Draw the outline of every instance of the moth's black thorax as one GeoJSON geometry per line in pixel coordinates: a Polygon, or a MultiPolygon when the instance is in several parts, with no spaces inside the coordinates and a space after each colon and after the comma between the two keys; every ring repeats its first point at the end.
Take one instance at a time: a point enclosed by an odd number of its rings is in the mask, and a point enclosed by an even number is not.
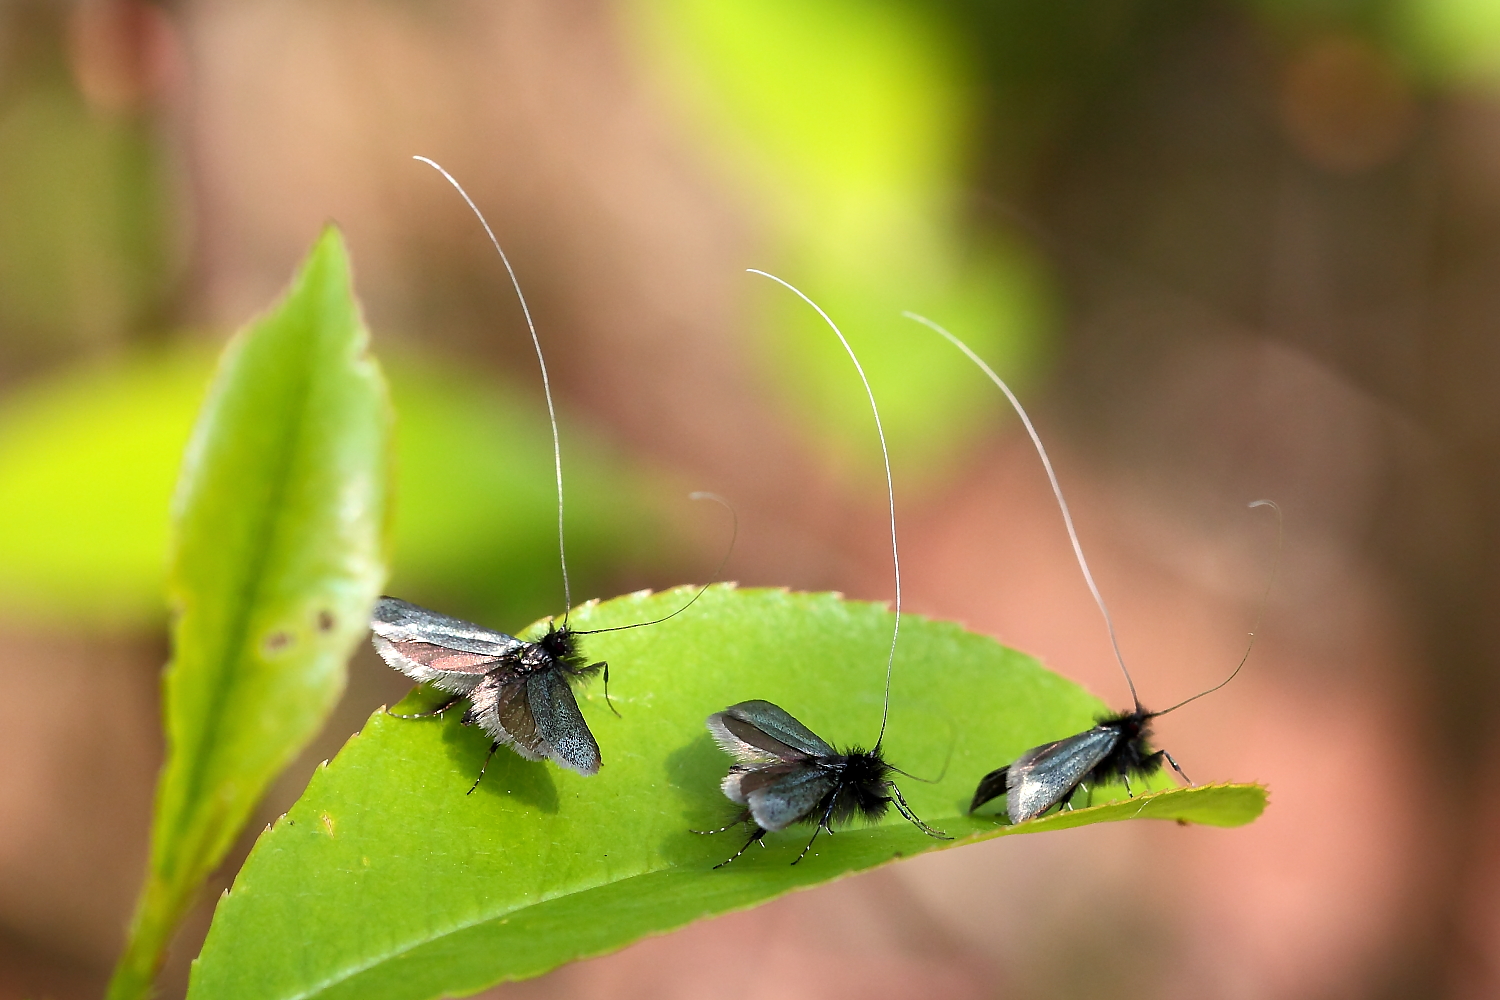
{"type": "Polygon", "coordinates": [[[1153,714],[1138,708],[1133,711],[1107,716],[1098,720],[1098,726],[1115,730],[1120,737],[1109,753],[1089,774],[1093,781],[1100,782],[1117,779],[1122,775],[1150,776],[1162,768],[1162,758],[1153,752],[1148,742],[1153,714]]]}
{"type": "MultiPolygon", "coordinates": [[[[888,791],[889,776],[892,768],[884,759],[878,748],[873,751],[865,751],[857,747],[850,747],[843,756],[826,758],[819,764],[837,772],[837,784],[829,795],[833,800],[830,822],[848,821],[857,815],[869,821],[875,821],[881,818],[889,808],[891,801],[888,791]]],[[[819,815],[808,817],[817,820],[829,806],[828,797],[820,804],[819,815]]]]}

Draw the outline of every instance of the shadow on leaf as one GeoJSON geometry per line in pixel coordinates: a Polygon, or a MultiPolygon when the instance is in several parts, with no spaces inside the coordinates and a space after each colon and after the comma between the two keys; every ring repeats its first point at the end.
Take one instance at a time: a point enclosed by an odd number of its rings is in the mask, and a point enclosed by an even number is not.
{"type": "MultiPolygon", "coordinates": [[[[483,777],[473,791],[473,796],[494,796],[511,799],[550,815],[559,812],[559,798],[556,785],[550,769],[553,765],[545,761],[526,761],[507,746],[497,747],[486,768],[485,759],[489,753],[492,741],[486,733],[476,726],[462,725],[456,713],[450,712],[444,720],[442,738],[448,754],[467,782],[472,783],[484,768],[483,777]]],[[[469,785],[465,784],[458,792],[468,792],[469,785]]]]}

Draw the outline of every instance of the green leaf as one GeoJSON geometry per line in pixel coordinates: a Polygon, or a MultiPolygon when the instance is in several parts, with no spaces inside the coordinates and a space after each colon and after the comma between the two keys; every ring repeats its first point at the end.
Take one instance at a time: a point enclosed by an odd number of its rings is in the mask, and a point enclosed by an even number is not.
{"type": "MultiPolygon", "coordinates": [[[[497,981],[536,976],[564,962],[617,949],[637,939],[913,854],[1012,833],[1143,815],[1235,826],[1260,814],[1265,791],[1253,785],[1170,790],[1011,827],[964,812],[978,778],[1030,746],[1086,727],[1104,705],[1033,660],[953,624],[904,616],[894,674],[886,757],[905,771],[943,779],[933,785],[903,778],[900,785],[918,815],[959,839],[930,840],[893,812],[884,823],[822,837],[802,864],[790,865],[810,835],[804,826],[774,835],[723,870],[712,869],[742,845],[742,830],[701,837],[688,831],[722,827],[736,811],[717,789],[729,762],[703,729],[707,714],[751,697],[773,700],[838,747],[873,742],[880,724],[881,686],[893,617],[883,607],[830,596],[715,586],[686,614],[658,626],[587,637],[584,652],[611,662],[611,693],[621,717],[609,713],[597,683],[580,692],[581,706],[601,745],[605,765],[590,779],[500,749],[474,795],[464,795],[485,756],[488,740],[456,718],[402,721],[378,711],[332,762],[317,772],[299,802],[261,838],[219,908],[192,977],[189,998],[345,998],[411,1000],[475,992],[497,981]]],[[[681,606],[691,592],[681,588],[657,596],[634,595],[574,610],[572,624],[587,629],[650,620],[681,606]]],[[[432,704],[425,690],[407,701],[432,704]]]]}
{"type": "Polygon", "coordinates": [[[149,871],[128,944],[110,987],[110,998],[145,997],[172,930],[239,831],[267,784],[318,730],[343,689],[347,657],[365,632],[370,608],[385,578],[391,412],[378,366],[366,352],[367,336],[351,292],[346,254],[338,233],[330,228],[317,243],[284,301],[228,345],[185,455],[174,506],[168,595],[176,614],[164,695],[169,754],[157,791],[149,871]]]}

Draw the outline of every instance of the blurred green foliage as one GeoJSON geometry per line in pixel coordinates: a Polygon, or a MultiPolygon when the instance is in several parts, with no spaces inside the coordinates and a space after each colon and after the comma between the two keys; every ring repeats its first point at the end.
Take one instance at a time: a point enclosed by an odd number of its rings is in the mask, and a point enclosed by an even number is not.
{"type": "MultiPolygon", "coordinates": [[[[1443,86],[1493,87],[1500,82],[1500,5],[1490,0],[1254,0],[1225,4],[1164,5],[1146,0],[1065,0],[1044,4],[966,0],[631,0],[625,7],[635,57],[702,157],[744,205],[762,243],[746,263],[779,274],[812,296],[844,329],[863,358],[885,410],[896,464],[912,479],[932,478],[997,418],[996,401],[965,379],[959,362],[916,345],[897,317],[904,308],[925,313],[966,337],[1010,380],[1024,384],[1045,364],[1059,311],[1052,268],[1017,235],[1017,216],[1049,182],[1049,174],[1110,123],[1098,116],[1168,50],[1218,18],[1261,31],[1271,63],[1311,38],[1353,35],[1386,50],[1401,71],[1443,86]]],[[[854,453],[875,464],[837,345],[818,333],[817,320],[772,287],[747,288],[765,381],[836,462],[854,453]]]]}
{"type": "Polygon", "coordinates": [[[38,616],[86,627],[159,622],[165,614],[163,598],[169,501],[183,450],[212,368],[212,354],[198,350],[144,352],[117,363],[64,370],[8,396],[0,406],[0,616],[24,619],[38,616]]]}
{"type": "MultiPolygon", "coordinates": [[[[629,7],[639,61],[705,148],[707,159],[752,207],[765,250],[745,263],[775,272],[813,297],[845,331],[864,363],[885,412],[895,463],[913,476],[937,472],[1000,414],[993,397],[974,384],[959,361],[928,349],[899,316],[903,308],[923,311],[964,332],[1009,375],[1023,381],[1043,353],[1050,309],[1046,270],[1021,242],[973,223],[966,185],[973,169],[979,109],[972,64],[935,7],[898,0],[637,0],[629,7]]],[[[869,454],[868,468],[875,468],[858,383],[848,377],[847,360],[817,318],[787,294],[747,278],[745,296],[753,304],[765,380],[832,455],[869,454]]]]}
{"type": "MultiPolygon", "coordinates": [[[[520,624],[561,608],[562,589],[557,542],[557,501],[550,430],[541,391],[525,391],[435,360],[399,355],[389,364],[393,396],[399,417],[395,555],[392,591],[461,614],[520,624]]],[[[613,593],[623,566],[639,573],[677,563],[689,549],[680,532],[666,531],[667,517],[681,516],[692,507],[684,493],[663,497],[663,487],[623,455],[569,423],[560,413],[569,569],[575,601],[613,593]]]]}
{"type": "Polygon", "coordinates": [[[1401,6],[1397,29],[1417,55],[1428,74],[1441,84],[1480,87],[1492,91],[1500,87],[1500,5],[1490,0],[1410,0],[1401,6]]]}
{"type": "Polygon", "coordinates": [[[150,120],[131,112],[106,113],[90,108],[78,91],[66,61],[64,41],[68,5],[21,2],[0,9],[0,363],[25,366],[73,351],[117,347],[144,330],[159,329],[179,272],[178,220],[159,139],[150,120]]]}
{"type": "MultiPolygon", "coordinates": [[[[11,395],[0,404],[0,618],[57,620],[75,628],[153,627],[162,622],[168,504],[183,448],[209,376],[213,357],[203,348],[141,352],[119,362],[60,372],[11,395]]],[[[550,434],[540,398],[430,360],[402,356],[391,368],[392,394],[399,414],[393,591],[461,613],[522,622],[561,605],[550,434]]],[[[649,566],[671,559],[644,481],[598,446],[564,428],[569,550],[577,595],[595,597],[620,565],[649,566]]]]}

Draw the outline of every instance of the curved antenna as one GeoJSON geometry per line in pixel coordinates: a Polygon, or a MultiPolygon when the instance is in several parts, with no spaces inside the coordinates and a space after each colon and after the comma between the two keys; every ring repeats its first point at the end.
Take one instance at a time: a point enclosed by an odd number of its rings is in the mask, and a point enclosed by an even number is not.
{"type": "MultiPolygon", "coordinates": [[[[736,542],[739,527],[737,513],[732,505],[720,495],[705,491],[696,491],[688,495],[690,500],[710,499],[716,501],[729,510],[733,521],[732,535],[728,548],[712,575],[715,580],[720,576],[732,553],[736,542]]],[[[712,584],[711,582],[703,585],[689,602],[666,616],[654,620],[613,627],[590,630],[574,630],[574,635],[587,635],[624,630],[658,624],[666,621],[682,613],[695,604],[712,584]]]]}
{"type": "Polygon", "coordinates": [[[571,592],[565,553],[563,483],[560,449],[560,437],[548,372],[532,315],[514,270],[486,218],[460,183],[441,165],[429,158],[418,155],[412,158],[427,164],[439,172],[458,192],[478,219],[502,261],[519,300],[538,359],[553,441],[554,462],[558,501],[558,544],[565,599],[564,626],[571,611],[571,592]]]}
{"type": "Polygon", "coordinates": [[[1019,416],[1041,459],[1060,509],[1075,555],[1088,587],[1105,621],[1114,655],[1127,681],[1136,710],[1140,712],[1141,706],[1132,678],[1124,661],[1111,615],[1090,571],[1074,526],[1070,512],[1051,462],[1037,431],[1018,399],[1007,385],[966,343],[932,320],[910,311],[905,311],[902,315],[927,327],[945,338],[977,365],[1004,394],[1019,416]]]}
{"type": "Polygon", "coordinates": [[[1276,553],[1270,577],[1261,598],[1255,620],[1244,655],[1229,676],[1218,684],[1159,712],[1151,713],[1151,717],[1158,717],[1169,713],[1197,699],[1221,689],[1236,677],[1247,661],[1255,642],[1267,606],[1270,593],[1278,575],[1282,557],[1284,538],[1284,517],[1279,505],[1267,498],[1250,502],[1249,508],[1268,506],[1275,512],[1277,523],[1277,534],[1276,553]]]}
{"type": "Polygon", "coordinates": [[[748,272],[768,278],[790,290],[815,310],[836,335],[853,363],[865,388],[872,410],[881,446],[887,483],[895,586],[895,620],[887,666],[880,732],[873,751],[879,752],[888,721],[892,667],[899,634],[901,610],[901,579],[897,540],[893,482],[889,454],[878,409],[869,381],[861,364],[842,332],[821,307],[793,285],[778,277],[762,270],[748,268],[748,272]]]}
{"type": "Polygon", "coordinates": [[[914,780],[929,784],[940,784],[945,777],[951,763],[956,746],[957,732],[951,719],[947,719],[950,730],[950,740],[944,762],[938,776],[934,778],[924,778],[895,766],[888,764],[891,770],[914,780]]]}

